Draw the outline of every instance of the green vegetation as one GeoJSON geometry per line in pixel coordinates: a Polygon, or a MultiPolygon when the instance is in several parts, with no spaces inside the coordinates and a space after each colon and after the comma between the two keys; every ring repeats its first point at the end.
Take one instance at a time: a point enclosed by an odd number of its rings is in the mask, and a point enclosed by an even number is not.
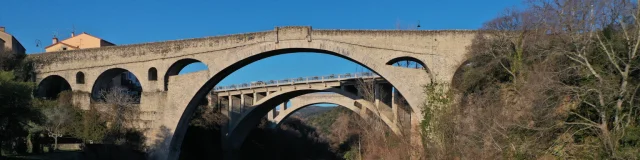
{"type": "Polygon", "coordinates": [[[334,107],[329,111],[323,112],[315,114],[303,119],[303,122],[319,130],[321,139],[326,143],[329,143],[332,149],[338,157],[351,160],[366,159],[410,159],[413,151],[409,138],[405,136],[399,136],[392,132],[388,126],[384,123],[375,115],[371,115],[367,118],[362,118],[359,114],[355,114],[350,110],[344,107],[334,107]]]}
{"type": "Polygon", "coordinates": [[[423,119],[420,123],[420,128],[422,135],[422,142],[424,146],[424,152],[429,154],[430,158],[437,159],[446,159],[446,149],[451,147],[452,133],[456,131],[451,128],[453,124],[451,119],[453,118],[454,111],[451,106],[453,102],[453,93],[448,90],[448,84],[443,84],[433,83],[425,87],[425,93],[427,93],[426,101],[422,111],[423,115],[423,119]]]}
{"type": "Polygon", "coordinates": [[[16,81],[13,72],[0,71],[0,100],[3,103],[0,103],[0,123],[0,143],[1,148],[0,155],[7,154],[7,150],[12,153],[18,148],[16,148],[22,137],[26,137],[29,133],[30,128],[32,128],[31,124],[37,125],[42,123],[41,115],[38,111],[31,107],[33,86],[32,83],[16,81]]]}
{"type": "MultiPolygon", "coordinates": [[[[122,125],[116,125],[108,127],[108,123],[118,119],[112,118],[117,116],[98,111],[93,107],[88,111],[84,111],[72,104],[72,92],[66,90],[58,94],[56,100],[33,98],[34,84],[28,81],[33,70],[30,62],[24,60],[24,55],[17,55],[8,51],[0,54],[0,109],[0,144],[0,160],[4,156],[10,155],[15,158],[24,157],[40,157],[44,155],[60,156],[65,157],[69,154],[44,154],[44,152],[54,152],[59,150],[58,141],[62,137],[68,144],[70,140],[74,143],[100,143],[113,144],[138,150],[142,150],[142,145],[143,140],[141,132],[122,125]]],[[[122,105],[130,99],[120,93],[108,93],[104,95],[111,95],[111,101],[105,103],[113,106],[122,105]]],[[[120,110],[122,114],[127,115],[136,111],[120,110]]],[[[95,154],[84,151],[84,155],[95,154]]],[[[76,155],[77,152],[64,152],[76,155]]]]}

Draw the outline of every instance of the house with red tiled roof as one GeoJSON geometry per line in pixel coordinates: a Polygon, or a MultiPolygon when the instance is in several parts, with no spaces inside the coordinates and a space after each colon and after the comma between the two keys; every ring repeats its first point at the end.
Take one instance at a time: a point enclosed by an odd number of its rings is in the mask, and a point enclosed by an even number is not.
{"type": "Polygon", "coordinates": [[[45,48],[46,52],[60,51],[67,50],[71,50],[91,48],[95,48],[107,46],[112,46],[116,45],[110,42],[94,36],[83,32],[83,33],[76,35],[72,33],[70,38],[61,41],[60,42],[56,36],[52,40],[52,44],[46,47],[45,48]]]}

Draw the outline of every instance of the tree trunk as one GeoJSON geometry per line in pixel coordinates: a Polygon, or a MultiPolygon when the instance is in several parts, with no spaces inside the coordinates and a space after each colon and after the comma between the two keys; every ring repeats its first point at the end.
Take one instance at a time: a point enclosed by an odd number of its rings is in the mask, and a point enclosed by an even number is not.
{"type": "Polygon", "coordinates": [[[606,150],[606,152],[608,152],[610,157],[616,158],[615,150],[614,149],[612,144],[616,142],[612,142],[611,137],[610,130],[609,132],[607,122],[605,122],[601,124],[600,128],[602,136],[602,140],[606,150]]]}
{"type": "Polygon", "coordinates": [[[2,150],[3,144],[3,142],[0,138],[0,158],[3,158],[3,148],[2,150]]]}
{"type": "Polygon", "coordinates": [[[27,153],[33,153],[33,147],[34,149],[32,141],[33,133],[29,132],[26,140],[27,149],[27,153]]]}
{"type": "Polygon", "coordinates": [[[41,142],[40,133],[37,133],[33,139],[33,144],[34,148],[33,152],[36,153],[43,153],[43,146],[41,142]]]}
{"type": "Polygon", "coordinates": [[[58,139],[57,141],[58,136],[54,136],[54,145],[53,150],[55,150],[53,151],[58,150],[58,144],[57,143],[58,139]]]}

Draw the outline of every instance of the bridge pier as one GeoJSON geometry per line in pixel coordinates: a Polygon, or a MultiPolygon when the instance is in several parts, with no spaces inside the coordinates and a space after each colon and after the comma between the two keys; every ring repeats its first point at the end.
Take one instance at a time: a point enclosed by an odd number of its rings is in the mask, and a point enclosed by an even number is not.
{"type": "Polygon", "coordinates": [[[230,110],[229,108],[231,103],[229,97],[227,96],[216,96],[218,100],[218,103],[219,111],[223,114],[228,117],[230,116],[230,110]]]}
{"type": "Polygon", "coordinates": [[[374,104],[379,110],[380,106],[380,100],[381,92],[380,94],[381,90],[380,85],[374,82],[373,83],[374,95],[373,99],[374,97],[374,104]]]}
{"type": "Polygon", "coordinates": [[[267,117],[267,118],[269,121],[273,121],[276,116],[277,116],[276,113],[277,112],[275,108],[273,109],[271,109],[268,114],[267,117]]]}
{"type": "Polygon", "coordinates": [[[90,110],[91,102],[91,93],[80,91],[73,91],[72,94],[72,104],[82,109],[83,110],[90,110]]]}
{"type": "Polygon", "coordinates": [[[241,94],[238,95],[239,99],[240,99],[239,112],[241,115],[245,110],[246,106],[244,105],[246,104],[245,95],[241,93],[241,94]]]}
{"type": "Polygon", "coordinates": [[[268,92],[255,92],[254,101],[253,103],[255,104],[260,100],[266,96],[267,96],[268,92]]]}
{"type": "Polygon", "coordinates": [[[396,101],[397,101],[397,93],[395,89],[392,89],[391,96],[391,102],[392,116],[393,114],[392,120],[394,124],[398,124],[398,105],[396,101]]]}
{"type": "Polygon", "coordinates": [[[281,104],[280,110],[283,111],[288,109],[289,108],[288,104],[289,100],[285,100],[284,103],[281,104]]]}
{"type": "MultiPolygon", "coordinates": [[[[268,113],[267,118],[269,121],[273,121],[274,119],[277,115],[277,110],[278,109],[275,108],[271,109],[268,113]]],[[[268,91],[268,89],[266,93],[265,92],[265,97],[270,95],[275,92],[271,91],[268,91]]],[[[264,98],[263,96],[261,99],[261,101],[263,97],[264,98]]]]}
{"type": "Polygon", "coordinates": [[[230,116],[229,116],[231,124],[235,124],[237,121],[235,120],[239,119],[242,114],[242,109],[241,111],[242,105],[241,96],[239,95],[230,95],[231,109],[230,116]]]}

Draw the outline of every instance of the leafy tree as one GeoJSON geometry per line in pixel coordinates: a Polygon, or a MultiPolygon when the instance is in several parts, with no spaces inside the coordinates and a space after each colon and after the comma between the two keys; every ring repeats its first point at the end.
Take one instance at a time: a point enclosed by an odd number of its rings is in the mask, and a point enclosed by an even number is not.
{"type": "Polygon", "coordinates": [[[33,84],[26,82],[20,82],[13,80],[15,79],[14,72],[0,71],[0,103],[0,127],[0,144],[4,144],[6,142],[15,138],[15,137],[26,136],[28,132],[29,125],[32,121],[39,125],[42,121],[41,116],[37,109],[31,107],[33,84]]]}
{"type": "Polygon", "coordinates": [[[100,115],[99,111],[92,107],[91,109],[82,113],[81,120],[81,124],[79,125],[79,129],[74,132],[74,136],[81,139],[86,143],[91,143],[89,142],[97,143],[101,142],[107,134],[107,127],[106,122],[100,115]]]}
{"type": "Polygon", "coordinates": [[[13,51],[8,48],[5,48],[3,52],[0,52],[0,70],[13,70],[18,63],[20,63],[20,60],[25,56],[21,56],[23,55],[13,53],[13,51]]]}
{"type": "MultiPolygon", "coordinates": [[[[342,114],[350,114],[353,112],[345,107],[343,107],[337,106],[339,107],[335,107],[328,111],[322,113],[309,115],[309,117],[305,118],[305,121],[311,125],[315,127],[321,132],[325,134],[332,133],[329,131],[333,128],[332,125],[341,115],[342,114]]],[[[315,106],[311,106],[309,107],[313,107],[315,106]]],[[[306,109],[308,108],[303,108],[306,109]]]]}

